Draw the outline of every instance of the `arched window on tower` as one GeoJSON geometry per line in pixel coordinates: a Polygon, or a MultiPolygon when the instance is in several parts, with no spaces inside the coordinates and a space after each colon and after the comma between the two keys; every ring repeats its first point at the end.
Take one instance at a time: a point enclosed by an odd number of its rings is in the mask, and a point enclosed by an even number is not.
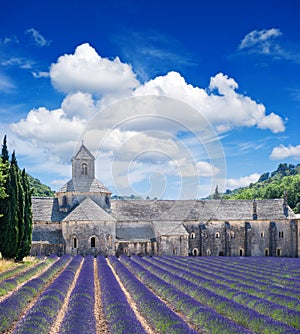
{"type": "Polygon", "coordinates": [[[95,248],[96,240],[96,238],[95,237],[91,237],[90,244],[91,242],[91,248],[95,248]]]}
{"type": "Polygon", "coordinates": [[[83,162],[81,166],[81,174],[83,175],[87,175],[88,173],[88,164],[85,162],[83,162]]]}
{"type": "Polygon", "coordinates": [[[73,245],[72,245],[74,249],[76,249],[78,245],[77,238],[75,235],[73,238],[73,245]]]}

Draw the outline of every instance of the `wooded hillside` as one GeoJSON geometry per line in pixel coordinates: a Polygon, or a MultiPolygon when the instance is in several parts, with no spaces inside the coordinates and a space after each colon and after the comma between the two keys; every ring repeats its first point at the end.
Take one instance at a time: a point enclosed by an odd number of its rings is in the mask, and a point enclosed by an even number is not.
{"type": "Polygon", "coordinates": [[[291,164],[281,163],[276,170],[270,173],[268,172],[262,174],[259,179],[256,183],[252,183],[247,187],[236,189],[232,191],[228,190],[223,194],[222,198],[227,199],[265,199],[282,198],[285,190],[287,191],[288,197],[288,202],[289,206],[293,209],[295,213],[300,213],[300,164],[295,165],[291,164]]]}

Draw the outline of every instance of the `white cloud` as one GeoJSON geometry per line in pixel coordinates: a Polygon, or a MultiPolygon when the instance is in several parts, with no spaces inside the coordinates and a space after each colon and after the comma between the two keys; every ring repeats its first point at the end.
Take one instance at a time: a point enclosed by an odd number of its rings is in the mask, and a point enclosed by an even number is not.
{"type": "Polygon", "coordinates": [[[176,175],[184,177],[212,177],[218,174],[219,170],[218,168],[217,168],[212,164],[208,162],[204,161],[191,161],[193,160],[186,158],[188,157],[183,157],[185,158],[176,159],[169,162],[169,164],[175,174],[176,175]]]}
{"type": "Polygon", "coordinates": [[[0,75],[0,91],[1,91],[5,93],[9,93],[16,88],[15,86],[10,79],[5,76],[1,74],[0,75]]]}
{"type": "Polygon", "coordinates": [[[33,149],[27,153],[31,156],[36,157],[36,148],[43,152],[44,156],[39,163],[43,162],[45,158],[48,159],[51,157],[58,162],[61,161],[65,162],[70,160],[70,154],[73,150],[78,140],[79,135],[84,128],[85,124],[86,123],[75,117],[68,119],[66,113],[61,109],[52,110],[50,111],[43,107],[31,110],[28,114],[26,118],[16,123],[11,124],[10,127],[11,131],[21,139],[27,142],[33,149]]]}
{"type": "Polygon", "coordinates": [[[74,54],[60,56],[57,62],[51,65],[50,72],[51,81],[55,88],[66,93],[81,91],[82,92],[104,94],[130,90],[140,85],[130,65],[121,62],[119,58],[117,57],[113,60],[99,56],[95,50],[88,43],[80,45],[76,49],[74,54]]]}
{"type": "Polygon", "coordinates": [[[237,179],[231,178],[226,180],[226,189],[235,189],[237,188],[249,186],[250,183],[254,183],[257,182],[260,176],[260,174],[256,173],[254,173],[248,176],[241,177],[237,179]]]}
{"type": "Polygon", "coordinates": [[[34,78],[48,78],[50,76],[49,73],[49,72],[40,71],[38,72],[33,71],[31,72],[34,78]]]}
{"type": "Polygon", "coordinates": [[[76,93],[67,95],[65,99],[63,101],[61,106],[68,118],[77,117],[81,119],[86,121],[87,120],[95,114],[97,110],[91,95],[87,93],[78,92],[76,93]]]}
{"type": "Polygon", "coordinates": [[[300,156],[300,145],[294,146],[290,145],[287,147],[283,145],[280,145],[280,146],[273,148],[272,152],[270,156],[271,159],[276,160],[284,159],[290,157],[299,158],[300,156]]]}
{"type": "Polygon", "coordinates": [[[246,52],[252,54],[260,54],[272,57],[274,59],[283,59],[287,60],[292,61],[298,64],[300,63],[300,57],[299,50],[298,46],[279,40],[282,35],[281,30],[274,28],[269,29],[259,30],[254,30],[247,34],[242,40],[239,46],[239,51],[246,52]]]}
{"type": "MultiPolygon", "coordinates": [[[[249,97],[243,95],[236,92],[238,85],[235,80],[221,73],[211,78],[209,87],[210,94],[204,89],[187,84],[183,77],[178,72],[169,72],[167,75],[158,77],[137,88],[134,93],[135,96],[142,95],[163,95],[175,98],[191,105],[212,123],[219,132],[225,132],[237,127],[249,127],[256,126],[263,129],[270,129],[273,133],[281,132],[285,130],[284,122],[279,116],[273,113],[266,115],[266,111],[264,105],[256,102],[249,97]]],[[[180,115],[174,115],[176,118],[180,115]]]]}
{"type": "Polygon", "coordinates": [[[282,34],[279,29],[273,28],[271,29],[265,30],[254,30],[249,33],[244,37],[239,46],[239,49],[243,50],[244,49],[250,49],[254,52],[265,54],[269,54],[273,51],[272,49],[274,46],[274,39],[275,39],[282,35],[282,34]]]}
{"type": "Polygon", "coordinates": [[[51,41],[46,40],[36,29],[32,28],[31,28],[27,30],[26,29],[25,34],[30,35],[36,46],[41,47],[47,46],[50,45],[51,41]]]}

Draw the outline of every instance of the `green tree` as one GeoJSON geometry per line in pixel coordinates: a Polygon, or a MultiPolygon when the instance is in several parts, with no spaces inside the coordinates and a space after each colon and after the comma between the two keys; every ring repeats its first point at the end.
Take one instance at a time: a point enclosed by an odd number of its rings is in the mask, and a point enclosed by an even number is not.
{"type": "Polygon", "coordinates": [[[9,176],[7,179],[7,186],[8,202],[7,211],[5,217],[5,228],[4,233],[5,239],[5,243],[1,251],[3,258],[15,258],[18,249],[19,235],[19,219],[20,215],[19,202],[19,179],[18,177],[19,173],[18,168],[15,162],[15,157],[10,164],[9,169],[9,176]]]}
{"type": "Polygon", "coordinates": [[[4,256],[7,240],[7,236],[8,224],[10,213],[9,209],[10,207],[10,201],[9,194],[8,190],[10,182],[9,163],[9,158],[6,139],[5,135],[3,142],[1,154],[1,162],[3,181],[3,189],[6,196],[0,200],[0,214],[1,212],[0,219],[0,253],[4,256]]]}
{"type": "Polygon", "coordinates": [[[31,247],[32,239],[32,206],[31,199],[32,191],[30,187],[28,178],[24,168],[21,175],[22,189],[23,187],[24,197],[24,229],[22,238],[20,244],[17,256],[17,260],[22,260],[25,256],[29,255],[31,247]]]}
{"type": "Polygon", "coordinates": [[[9,155],[7,147],[6,135],[3,140],[1,160],[1,168],[0,186],[3,180],[3,186],[4,196],[0,196],[0,225],[0,252],[4,258],[10,258],[18,260],[22,260],[24,256],[28,255],[31,245],[32,224],[31,201],[31,192],[27,175],[24,170],[21,172],[18,166],[15,151],[12,155],[11,161],[9,161],[9,155]]]}
{"type": "MultiPolygon", "coordinates": [[[[5,190],[4,183],[5,185],[5,176],[3,172],[4,170],[4,165],[0,160],[0,200],[5,198],[7,196],[5,190]]],[[[1,211],[0,214],[1,216],[1,211]]]]}

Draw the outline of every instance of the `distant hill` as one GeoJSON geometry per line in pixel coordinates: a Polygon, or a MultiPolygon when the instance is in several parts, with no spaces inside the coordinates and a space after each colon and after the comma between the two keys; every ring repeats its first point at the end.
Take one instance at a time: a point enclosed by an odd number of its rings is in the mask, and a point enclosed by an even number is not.
{"type": "Polygon", "coordinates": [[[270,173],[268,172],[262,174],[256,183],[252,183],[247,187],[236,189],[232,191],[227,190],[225,194],[220,194],[220,197],[227,199],[265,199],[282,198],[285,190],[287,191],[288,197],[288,203],[295,213],[300,213],[300,164],[295,165],[291,164],[281,163],[276,170],[270,173]]]}
{"type": "Polygon", "coordinates": [[[33,190],[32,196],[47,197],[53,197],[55,193],[50,187],[46,185],[41,183],[40,180],[37,179],[28,174],[27,175],[29,180],[30,186],[33,190]]]}

